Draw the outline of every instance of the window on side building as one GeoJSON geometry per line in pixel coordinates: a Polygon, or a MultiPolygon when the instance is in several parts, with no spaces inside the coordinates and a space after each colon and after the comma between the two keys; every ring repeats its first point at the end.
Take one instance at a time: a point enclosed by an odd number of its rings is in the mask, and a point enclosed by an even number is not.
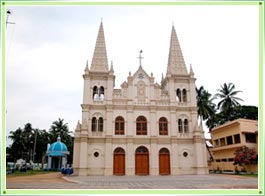
{"type": "Polygon", "coordinates": [[[220,141],[221,146],[225,146],[225,138],[221,138],[220,141]]]}
{"type": "Polygon", "coordinates": [[[233,141],[232,136],[228,136],[227,138],[226,136],[227,144],[228,145],[232,145],[233,143],[233,141]]]}
{"type": "Polygon", "coordinates": [[[246,133],[245,136],[246,142],[249,143],[256,143],[256,135],[253,133],[246,133]]]}
{"type": "Polygon", "coordinates": [[[240,143],[241,142],[240,138],[240,134],[236,134],[235,136],[234,134],[234,140],[235,144],[240,143]]]}

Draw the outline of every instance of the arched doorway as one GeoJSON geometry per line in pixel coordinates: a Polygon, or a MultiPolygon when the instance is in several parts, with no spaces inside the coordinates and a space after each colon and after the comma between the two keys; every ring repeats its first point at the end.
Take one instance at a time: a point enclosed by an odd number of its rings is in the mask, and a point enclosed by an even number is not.
{"type": "Polygon", "coordinates": [[[119,147],[120,148],[116,148],[114,152],[113,167],[113,175],[125,175],[125,153],[124,149],[123,149],[119,147]]]}
{"type": "Polygon", "coordinates": [[[138,147],[135,152],[135,174],[138,175],[149,175],[149,153],[147,148],[142,146],[140,147],[138,147]]]}
{"type": "Polygon", "coordinates": [[[159,152],[159,174],[162,175],[169,175],[170,173],[170,154],[168,149],[164,148],[162,148],[159,152]]]}

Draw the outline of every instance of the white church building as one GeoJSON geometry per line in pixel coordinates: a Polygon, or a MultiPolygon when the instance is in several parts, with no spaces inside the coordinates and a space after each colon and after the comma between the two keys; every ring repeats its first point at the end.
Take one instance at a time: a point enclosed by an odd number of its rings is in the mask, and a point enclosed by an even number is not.
{"type": "Polygon", "coordinates": [[[141,51],[140,54],[140,64],[138,69],[134,74],[129,73],[125,82],[121,84],[119,89],[114,88],[115,81],[114,68],[112,64],[109,68],[107,56],[103,26],[101,22],[90,68],[86,65],[85,71],[83,75],[84,81],[83,103],[81,104],[82,110],[82,120],[77,125],[75,132],[73,162],[74,174],[82,176],[93,175],[168,175],[191,174],[208,174],[208,171],[204,133],[202,126],[198,126],[194,72],[191,67],[188,73],[174,26],[172,28],[166,76],[162,78],[161,84],[156,83],[152,73],[150,75],[146,73],[141,64],[141,51]]]}

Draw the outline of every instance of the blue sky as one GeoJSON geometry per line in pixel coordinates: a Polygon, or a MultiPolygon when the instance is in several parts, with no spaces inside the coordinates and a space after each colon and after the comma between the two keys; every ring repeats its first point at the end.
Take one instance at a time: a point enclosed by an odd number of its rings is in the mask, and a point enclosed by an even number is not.
{"type": "Polygon", "coordinates": [[[33,127],[48,130],[53,121],[62,118],[68,123],[70,130],[74,131],[77,121],[81,119],[81,107],[83,92],[83,74],[86,62],[91,63],[100,21],[103,20],[109,65],[112,59],[116,78],[116,84],[115,88],[119,88],[130,72],[134,73],[138,69],[139,63],[137,57],[142,49],[144,58],[142,62],[144,68],[149,75],[152,71],[156,81],[160,83],[162,73],[166,74],[171,28],[174,23],[188,71],[191,63],[195,74],[197,87],[203,85],[211,94],[215,94],[217,89],[225,82],[231,82],[235,84],[237,90],[243,90],[239,95],[244,101],[240,104],[258,106],[258,6],[81,6],[15,6],[9,7],[14,13],[8,18],[16,25],[8,25],[6,45],[7,58],[6,65],[6,86],[7,132],[15,130],[28,122],[32,123],[33,127]]]}

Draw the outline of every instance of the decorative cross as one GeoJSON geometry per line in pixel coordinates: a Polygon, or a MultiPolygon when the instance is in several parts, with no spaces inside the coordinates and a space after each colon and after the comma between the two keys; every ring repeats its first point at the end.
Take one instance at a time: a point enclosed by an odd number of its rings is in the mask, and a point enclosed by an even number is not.
{"type": "Polygon", "coordinates": [[[139,58],[139,62],[140,66],[142,65],[141,62],[141,60],[144,58],[140,55],[142,54],[142,50],[140,50],[140,54],[139,57],[136,58],[139,58]]]}

